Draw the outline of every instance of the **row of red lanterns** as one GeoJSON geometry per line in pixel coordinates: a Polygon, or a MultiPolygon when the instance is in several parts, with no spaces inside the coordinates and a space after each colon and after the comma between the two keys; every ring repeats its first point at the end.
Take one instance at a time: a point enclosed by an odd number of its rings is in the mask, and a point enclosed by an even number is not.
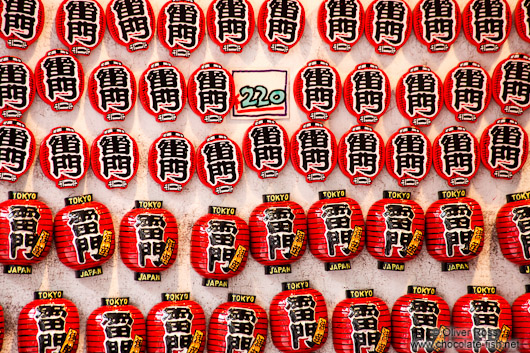
{"type": "MultiPolygon", "coordinates": [[[[442,352],[447,348],[455,348],[459,353],[496,352],[502,353],[509,348],[517,348],[520,353],[530,353],[530,331],[527,324],[530,319],[530,288],[511,305],[497,293],[495,287],[469,286],[467,294],[456,300],[451,314],[449,306],[433,287],[409,286],[408,293],[397,300],[390,312],[385,302],[374,295],[374,290],[348,290],[346,299],[336,305],[330,324],[325,300],[320,292],[310,287],[308,281],[283,283],[283,290],[272,299],[269,310],[270,318],[253,295],[229,294],[228,301],[218,306],[211,315],[207,329],[205,312],[198,303],[190,299],[190,293],[163,293],[161,302],[153,307],[145,320],[141,311],[130,303],[128,298],[102,298],[102,306],[94,310],[87,319],[86,348],[88,353],[104,352],[165,353],[180,350],[202,353],[205,347],[212,353],[226,353],[235,350],[256,353],[264,352],[269,326],[274,346],[283,353],[307,353],[320,349],[325,343],[331,326],[335,352],[340,353],[357,353],[365,349],[380,353],[386,352],[391,345],[399,353],[430,351],[442,352]]],[[[64,298],[62,291],[35,292],[35,300],[29,303],[21,310],[18,320],[18,347],[20,352],[35,353],[53,349],[75,353],[78,347],[80,330],[78,310],[73,302],[64,298]]],[[[3,313],[0,305],[0,350],[3,336],[3,313]]]]}

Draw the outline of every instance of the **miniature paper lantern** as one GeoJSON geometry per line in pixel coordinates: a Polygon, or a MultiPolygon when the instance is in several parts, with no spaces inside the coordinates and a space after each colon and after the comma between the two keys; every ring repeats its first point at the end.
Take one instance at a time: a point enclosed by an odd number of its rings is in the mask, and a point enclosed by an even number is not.
{"type": "Polygon", "coordinates": [[[254,11],[251,3],[247,0],[215,0],[211,2],[207,12],[208,32],[211,39],[220,49],[222,53],[240,53],[252,37],[255,27],[255,20],[254,11]]]}
{"type": "Polygon", "coordinates": [[[0,0],[0,26],[3,28],[0,31],[0,38],[5,39],[7,49],[16,49],[25,50],[38,39],[43,30],[45,19],[45,11],[44,6],[41,0],[0,0]]]}
{"type": "Polygon", "coordinates": [[[111,0],[108,4],[106,11],[107,26],[112,37],[117,43],[127,48],[128,52],[134,52],[140,50],[147,50],[150,42],[154,35],[156,22],[154,13],[151,4],[149,0],[111,0]]]}
{"type": "Polygon", "coordinates": [[[361,37],[363,33],[365,24],[364,21],[364,10],[361,2],[357,0],[348,1],[334,0],[322,0],[318,13],[318,31],[323,41],[327,43],[332,51],[337,52],[349,52],[361,37]],[[348,24],[343,26],[337,26],[336,23],[344,23],[348,24]]]}
{"type": "Polygon", "coordinates": [[[522,91],[519,86],[525,82],[530,74],[530,59],[529,55],[517,53],[511,55],[497,64],[492,77],[492,90],[493,98],[501,108],[502,112],[508,114],[518,116],[522,115],[525,110],[530,106],[530,101],[527,94],[522,91]]]}
{"type": "Polygon", "coordinates": [[[21,176],[27,172],[33,162],[35,155],[36,144],[34,135],[21,121],[13,120],[5,120],[0,125],[0,134],[2,138],[0,142],[0,147],[5,153],[0,154],[0,180],[12,183],[16,182],[21,176]]]}
{"type": "Polygon", "coordinates": [[[3,98],[0,104],[0,114],[2,119],[20,118],[24,112],[28,110],[34,100],[36,87],[33,72],[20,58],[8,56],[4,56],[0,58],[0,71],[4,73],[0,79],[0,85],[4,86],[8,85],[12,91],[12,96],[3,98]]]}
{"type": "Polygon", "coordinates": [[[457,2],[453,0],[445,0],[441,3],[436,0],[423,0],[418,2],[413,12],[413,23],[416,36],[419,42],[427,47],[429,53],[446,52],[450,49],[451,45],[455,42],[460,32],[461,24],[461,13],[457,2]]]}
{"type": "Polygon", "coordinates": [[[530,28],[529,23],[530,15],[529,10],[530,10],[528,2],[522,0],[518,0],[514,13],[514,18],[515,26],[520,38],[527,42],[530,42],[530,28]]]}
{"type": "Polygon", "coordinates": [[[375,52],[379,54],[394,55],[406,42],[410,36],[413,27],[412,16],[412,11],[406,2],[402,0],[374,0],[368,7],[365,15],[366,31],[366,36],[371,45],[375,47],[375,52]]]}
{"type": "Polygon", "coordinates": [[[517,340],[518,346],[518,351],[522,353],[530,353],[530,330],[528,326],[528,322],[530,322],[530,285],[526,285],[526,293],[522,295],[515,300],[512,305],[513,323],[513,337],[517,340]]]}

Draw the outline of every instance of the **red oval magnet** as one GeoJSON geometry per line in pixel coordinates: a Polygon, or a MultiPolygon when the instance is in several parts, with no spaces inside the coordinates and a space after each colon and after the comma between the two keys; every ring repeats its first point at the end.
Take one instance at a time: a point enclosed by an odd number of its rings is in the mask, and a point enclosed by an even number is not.
{"type": "Polygon", "coordinates": [[[250,40],[254,32],[255,26],[255,19],[253,7],[248,0],[215,0],[211,2],[207,12],[208,28],[208,33],[212,41],[218,45],[222,53],[240,53],[244,47],[250,40]]]}
{"type": "Polygon", "coordinates": [[[28,129],[24,123],[16,120],[5,120],[0,125],[0,180],[7,181],[12,183],[17,181],[19,177],[26,173],[29,168],[32,165],[35,155],[36,144],[34,134],[28,129]]]}
{"type": "Polygon", "coordinates": [[[516,29],[518,34],[519,34],[520,38],[527,42],[530,42],[530,11],[529,2],[524,0],[519,0],[516,5],[514,13],[514,20],[516,29]]]}
{"type": "Polygon", "coordinates": [[[188,86],[188,94],[189,104],[195,114],[199,115],[203,123],[221,123],[236,102],[234,81],[230,72],[217,63],[207,63],[202,65],[190,76],[188,86]]]}
{"type": "Polygon", "coordinates": [[[305,24],[305,11],[302,3],[298,0],[265,0],[261,5],[258,16],[258,31],[261,38],[268,46],[269,51],[287,54],[290,49],[296,45],[303,35],[305,24]]]}
{"type": "Polygon", "coordinates": [[[149,172],[154,181],[160,185],[163,191],[168,191],[180,192],[191,179],[195,171],[196,159],[195,151],[194,147],[189,140],[184,137],[180,132],[173,131],[169,131],[162,134],[159,138],[154,141],[149,150],[148,161],[149,172]]]}
{"type": "Polygon", "coordinates": [[[115,128],[111,128],[103,131],[93,142],[91,148],[91,161],[92,169],[97,178],[104,182],[108,189],[117,188],[127,188],[127,187],[136,174],[139,163],[139,151],[135,140],[122,129],[115,128]]]}
{"type": "Polygon", "coordinates": [[[143,107],[147,112],[155,117],[157,122],[162,122],[175,121],[185,105],[187,92],[185,79],[182,73],[169,62],[161,61],[150,64],[142,74],[139,81],[139,98],[143,107]]]}
{"type": "Polygon", "coordinates": [[[5,39],[7,49],[19,49],[24,50],[37,40],[43,30],[45,19],[45,13],[44,6],[41,0],[0,0],[0,38],[5,39]]]}
{"type": "Polygon", "coordinates": [[[413,12],[413,21],[415,34],[419,42],[426,46],[430,53],[447,52],[456,40],[460,32],[461,26],[461,13],[457,2],[453,0],[423,0],[418,2],[413,12]]]}
{"type": "Polygon", "coordinates": [[[393,55],[404,45],[410,36],[413,27],[412,18],[412,11],[406,2],[402,0],[374,0],[367,9],[366,14],[366,28],[365,32],[368,40],[378,54],[393,55]]]}
{"type": "Polygon", "coordinates": [[[406,127],[400,129],[389,138],[386,147],[386,167],[390,175],[399,182],[400,187],[411,186],[415,187],[419,185],[419,182],[425,178],[429,172],[432,164],[432,148],[428,137],[415,127],[406,127]]]}
{"type": "Polygon", "coordinates": [[[496,67],[492,78],[493,84],[492,91],[494,99],[501,108],[503,113],[519,116],[530,106],[530,96],[526,92],[527,85],[530,84],[530,57],[525,54],[512,54],[508,58],[501,61],[496,67]]]}
{"type": "Polygon", "coordinates": [[[147,50],[150,42],[154,35],[156,22],[153,10],[149,0],[111,0],[108,4],[106,11],[107,26],[112,37],[118,44],[126,47],[129,52],[134,52],[138,50],[147,50]]]}
{"type": "Polygon", "coordinates": [[[295,100],[298,106],[307,116],[309,120],[328,120],[331,114],[337,107],[340,102],[341,96],[341,79],[336,69],[330,66],[327,62],[320,60],[315,60],[307,63],[307,65],[299,71],[294,81],[293,90],[295,100]]]}
{"type": "Polygon", "coordinates": [[[32,70],[20,59],[16,57],[6,56],[0,57],[0,88],[4,94],[0,94],[0,110],[1,118],[6,119],[21,118],[22,114],[27,111],[33,102],[36,90],[34,76],[32,70]]]}
{"type": "Polygon", "coordinates": [[[95,0],[63,0],[57,10],[55,22],[57,35],[62,44],[67,47],[72,54],[77,55],[89,55],[102,41],[106,29],[105,21],[106,19],[103,7],[95,0]]]}
{"type": "Polygon", "coordinates": [[[512,305],[513,323],[513,336],[516,340],[518,344],[518,348],[519,352],[524,353],[530,353],[530,330],[528,330],[528,323],[530,320],[530,287],[528,284],[526,287],[526,293],[522,295],[515,300],[512,305]]]}
{"type": "Polygon", "coordinates": [[[330,45],[330,49],[335,52],[349,52],[361,37],[363,33],[365,24],[364,21],[364,9],[361,2],[357,0],[341,1],[343,0],[323,0],[319,8],[317,21],[319,33],[323,41],[330,45]]]}
{"type": "Polygon", "coordinates": [[[194,0],[168,0],[162,7],[160,11],[157,23],[158,38],[161,43],[169,52],[172,57],[180,57],[189,58],[194,51],[201,45],[205,34],[205,19],[204,14],[200,6],[195,3],[194,0]]]}

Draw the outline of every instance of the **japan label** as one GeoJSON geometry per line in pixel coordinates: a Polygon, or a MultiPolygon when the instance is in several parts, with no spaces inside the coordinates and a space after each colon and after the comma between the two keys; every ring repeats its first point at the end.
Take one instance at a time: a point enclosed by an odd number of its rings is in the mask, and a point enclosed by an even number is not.
{"type": "Polygon", "coordinates": [[[302,3],[298,0],[265,0],[260,8],[258,16],[258,31],[261,38],[268,46],[269,51],[285,54],[300,40],[304,31],[305,23],[305,11],[302,3]]]}
{"type": "Polygon", "coordinates": [[[513,54],[508,58],[501,61],[496,67],[492,78],[493,84],[492,91],[494,99],[501,108],[502,112],[507,114],[519,116],[530,106],[530,79],[530,57],[525,54],[513,54]]]}
{"type": "Polygon", "coordinates": [[[138,50],[146,50],[150,42],[154,35],[155,29],[155,16],[149,0],[111,0],[108,4],[106,11],[107,26],[112,37],[118,44],[126,47],[129,52],[134,52],[138,50]]]}
{"type": "Polygon", "coordinates": [[[375,48],[375,52],[379,54],[393,55],[405,44],[409,37],[413,28],[412,17],[412,11],[406,2],[402,0],[374,0],[369,6],[366,12],[366,36],[371,45],[375,48]]]}
{"type": "Polygon", "coordinates": [[[365,24],[364,21],[364,10],[361,2],[357,0],[323,0],[319,8],[317,21],[319,33],[323,41],[327,43],[332,51],[337,52],[349,52],[361,37],[363,33],[365,24]]]}
{"type": "Polygon", "coordinates": [[[22,114],[27,111],[33,102],[36,89],[34,75],[31,69],[17,57],[4,56],[0,58],[0,113],[2,119],[6,119],[21,118],[22,114]]]}
{"type": "Polygon", "coordinates": [[[240,53],[252,37],[255,27],[255,19],[253,7],[248,0],[213,0],[210,5],[207,12],[208,28],[208,32],[211,39],[220,49],[222,53],[240,53]]]}
{"type": "Polygon", "coordinates": [[[0,125],[0,181],[7,181],[13,183],[17,181],[19,177],[26,173],[33,162],[35,155],[36,144],[34,135],[22,122],[15,120],[5,120],[0,125]]]}
{"type": "Polygon", "coordinates": [[[423,0],[417,3],[414,9],[413,16],[414,28],[417,39],[424,45],[425,45],[430,53],[447,52],[456,40],[460,32],[461,24],[461,13],[457,2],[453,0],[423,0]]]}
{"type": "Polygon", "coordinates": [[[508,2],[504,0],[469,0],[463,11],[462,19],[463,21],[463,28],[465,36],[470,43],[476,47],[479,53],[492,53],[497,52],[508,37],[511,29],[511,11],[508,2]]]}
{"type": "Polygon", "coordinates": [[[7,49],[19,49],[24,50],[28,48],[31,44],[37,40],[43,30],[45,18],[45,13],[44,6],[41,0],[0,0],[0,38],[5,39],[7,49]]]}

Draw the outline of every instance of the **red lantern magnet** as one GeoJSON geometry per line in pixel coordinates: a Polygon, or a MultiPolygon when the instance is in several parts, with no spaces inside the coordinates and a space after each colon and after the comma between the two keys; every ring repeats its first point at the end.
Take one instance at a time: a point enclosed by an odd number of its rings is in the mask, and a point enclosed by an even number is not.
{"type": "Polygon", "coordinates": [[[332,323],[334,352],[341,353],[377,352],[382,353],[387,352],[390,346],[391,324],[391,318],[389,310],[385,302],[378,297],[374,297],[374,292],[372,288],[365,290],[347,290],[346,293],[347,298],[338,303],[333,312],[332,323]]]}
{"type": "Polygon", "coordinates": [[[443,84],[441,80],[429,67],[423,66],[414,66],[405,74],[400,79],[396,88],[396,102],[399,110],[403,117],[409,120],[411,125],[418,126],[430,126],[432,122],[440,112],[443,106],[443,84]]]}
{"type": "Polygon", "coordinates": [[[222,123],[224,118],[226,117],[236,102],[235,89],[234,80],[230,72],[217,63],[207,63],[202,65],[190,76],[188,86],[188,96],[189,104],[195,114],[199,115],[203,123],[222,123]]]}
{"type": "Polygon", "coordinates": [[[465,36],[470,43],[476,47],[479,53],[493,53],[498,51],[500,47],[507,39],[511,29],[511,11],[508,2],[504,0],[469,0],[463,11],[462,19],[463,21],[463,28],[465,36]]]}
{"type": "Polygon", "coordinates": [[[528,322],[530,322],[530,285],[526,285],[526,293],[522,295],[515,300],[512,305],[513,323],[513,336],[518,344],[517,348],[520,353],[530,353],[530,331],[528,328],[528,322]]]}
{"type": "Polygon", "coordinates": [[[319,192],[319,200],[311,205],[307,215],[309,246],[311,252],[316,258],[325,263],[325,269],[328,271],[347,270],[352,269],[349,260],[355,258],[362,250],[364,246],[364,240],[365,226],[362,212],[358,203],[354,200],[346,196],[346,190],[335,190],[333,191],[323,191],[319,192]]]}
{"type": "Polygon", "coordinates": [[[75,353],[77,350],[80,332],[79,313],[75,304],[63,297],[63,291],[40,291],[34,293],[34,300],[26,305],[19,314],[18,321],[18,352],[25,353],[60,352],[70,352],[75,353]]]}
{"type": "Polygon", "coordinates": [[[492,91],[494,99],[501,108],[503,113],[519,116],[530,106],[530,96],[524,92],[530,73],[530,57],[525,54],[512,54],[513,55],[497,64],[492,77],[493,85],[492,91]]]}
{"type": "Polygon", "coordinates": [[[328,328],[328,322],[326,302],[324,298],[320,292],[309,287],[309,281],[303,281],[301,282],[288,282],[282,283],[282,292],[278,293],[271,301],[269,312],[270,312],[271,334],[273,343],[277,349],[284,353],[296,353],[294,352],[307,353],[312,352],[321,348],[327,340],[328,328]]]}
{"type": "Polygon", "coordinates": [[[240,180],[243,173],[243,158],[239,146],[225,135],[210,135],[199,147],[197,151],[197,171],[199,178],[204,185],[212,189],[215,195],[220,195],[226,193],[232,193],[234,188],[240,180]]]}
{"type": "Polygon", "coordinates": [[[432,151],[431,144],[426,135],[413,126],[400,129],[389,138],[386,147],[386,166],[390,175],[398,181],[400,186],[406,187],[408,186],[417,187],[426,176],[430,170],[432,163],[432,151]]]}
{"type": "Polygon", "coordinates": [[[252,295],[230,294],[227,302],[220,305],[214,310],[210,318],[208,334],[208,353],[225,353],[234,351],[260,353],[264,352],[267,335],[268,321],[267,313],[262,307],[255,303],[256,297],[252,295]]]}
{"type": "Polygon", "coordinates": [[[325,181],[336,165],[337,159],[337,145],[335,137],[331,130],[320,123],[313,122],[303,124],[294,134],[291,139],[291,157],[292,163],[295,169],[299,174],[303,175],[308,183],[325,181]]]}
{"type": "Polygon", "coordinates": [[[125,120],[126,115],[132,110],[136,101],[137,89],[135,78],[131,70],[125,66],[119,61],[115,60],[103,61],[98,67],[96,67],[92,72],[89,79],[88,90],[88,94],[91,105],[96,111],[103,115],[106,121],[125,120]]]}
{"type": "Polygon", "coordinates": [[[284,194],[275,194],[263,195],[263,203],[254,208],[250,216],[249,221],[251,236],[251,253],[255,260],[265,266],[265,274],[270,274],[291,273],[291,268],[290,264],[301,258],[305,252],[307,244],[306,236],[307,232],[306,216],[302,207],[298,204],[290,200],[290,194],[286,193],[284,194]]]}
{"type": "Polygon", "coordinates": [[[129,304],[129,298],[102,298],[102,306],[93,311],[88,318],[86,328],[86,348],[88,353],[115,352],[144,353],[146,346],[146,323],[142,313],[139,309],[134,306],[129,304]]]}
{"type": "Polygon", "coordinates": [[[198,219],[193,226],[191,242],[191,262],[192,266],[198,274],[204,278],[203,282],[203,286],[228,287],[228,279],[238,274],[244,269],[247,260],[250,243],[249,228],[245,221],[236,215],[236,208],[212,206],[210,205],[208,214],[198,219]]]}
{"type": "Polygon", "coordinates": [[[442,133],[434,140],[433,147],[433,162],[435,169],[439,176],[446,180],[449,186],[467,186],[470,182],[477,172],[480,165],[480,160],[479,143],[475,136],[461,126],[452,126],[444,129],[442,133]]]}
{"type": "Polygon", "coordinates": [[[364,63],[357,66],[347,77],[344,84],[344,102],[349,112],[357,118],[358,123],[377,123],[390,105],[391,91],[390,82],[386,74],[377,65],[369,63],[364,63]]]}
{"type": "Polygon", "coordinates": [[[267,44],[269,51],[287,54],[291,48],[295,46],[301,38],[303,34],[305,26],[305,11],[302,3],[298,0],[266,0],[261,5],[258,16],[258,32],[262,40],[267,44]]]}
{"type": "Polygon", "coordinates": [[[130,269],[135,272],[135,280],[140,281],[160,281],[161,277],[160,273],[166,270],[173,264],[176,259],[178,247],[178,229],[177,222],[172,213],[162,207],[163,201],[141,201],[137,200],[135,203],[135,208],[123,216],[120,226],[120,256],[125,265],[130,269]]]}
{"type": "Polygon", "coordinates": [[[473,199],[466,197],[466,190],[439,191],[439,200],[433,203],[426,211],[426,244],[427,250],[431,256],[442,263],[442,271],[469,270],[469,265],[466,263],[478,256],[482,250],[484,243],[484,220],[482,211],[480,205],[473,199]]]}
{"type": "Polygon", "coordinates": [[[445,345],[449,339],[447,336],[450,331],[451,317],[451,313],[448,305],[445,300],[436,294],[436,288],[431,287],[409,286],[407,294],[397,299],[392,309],[392,346],[399,353],[406,353],[423,351],[427,352],[432,349],[436,349],[437,352],[444,352],[445,345]]]}
{"type": "Polygon", "coordinates": [[[423,0],[418,2],[413,12],[413,23],[416,36],[419,42],[426,46],[430,53],[447,52],[456,40],[460,32],[461,24],[461,13],[457,2],[453,0],[423,0]]]}
{"type": "Polygon", "coordinates": [[[374,0],[367,9],[365,17],[366,21],[366,36],[371,45],[375,48],[375,52],[379,54],[394,55],[406,42],[410,36],[413,27],[412,16],[412,11],[406,2],[402,0],[374,0]]]}
{"type": "Polygon", "coordinates": [[[148,160],[149,172],[154,181],[160,185],[163,191],[170,192],[180,192],[191,179],[195,171],[196,158],[194,145],[179,132],[173,131],[169,131],[162,134],[159,138],[154,141],[149,150],[148,160]]]}
{"type": "Polygon", "coordinates": [[[57,213],[54,221],[55,243],[59,259],[64,265],[75,270],[77,278],[89,277],[103,274],[101,265],[111,258],[115,250],[114,228],[112,218],[107,207],[100,203],[93,200],[92,195],[88,195],[76,196],[64,199],[66,206],[57,213]]]}
{"type": "Polygon", "coordinates": [[[140,50],[147,50],[150,42],[154,35],[156,22],[153,10],[149,0],[111,0],[108,5],[106,11],[107,26],[112,37],[118,44],[126,47],[130,53],[140,50]]]}
{"type": "Polygon", "coordinates": [[[411,200],[411,192],[388,191],[384,191],[383,198],[372,205],[369,210],[366,222],[366,248],[371,255],[378,260],[378,268],[383,270],[404,271],[405,267],[404,263],[415,258],[420,251],[423,243],[423,238],[425,230],[425,216],[423,210],[415,201],[411,200]]]}
{"type": "Polygon", "coordinates": [[[200,6],[195,3],[194,0],[168,0],[161,8],[157,23],[157,32],[159,40],[163,46],[167,49],[172,57],[180,57],[189,58],[194,51],[201,45],[205,34],[205,19],[204,14],[200,6]]]}
{"type": "Polygon", "coordinates": [[[4,56],[0,58],[0,89],[5,93],[0,95],[0,110],[1,118],[6,119],[21,118],[22,114],[27,111],[33,102],[35,95],[35,82],[33,73],[31,69],[17,57],[4,56]]]}
{"type": "Polygon", "coordinates": [[[243,139],[243,155],[247,166],[258,174],[261,179],[272,178],[276,178],[286,165],[289,159],[290,143],[286,130],[274,120],[270,119],[261,119],[254,122],[247,130],[243,139]]]}
{"type": "Polygon", "coordinates": [[[57,10],[55,22],[57,35],[62,44],[67,47],[70,52],[75,55],[84,55],[88,56],[102,41],[106,29],[105,21],[106,19],[103,7],[95,0],[63,0],[57,10]]]}
{"type": "Polygon", "coordinates": [[[343,174],[347,176],[353,185],[371,185],[373,181],[381,171],[383,169],[385,156],[383,138],[372,128],[365,125],[358,125],[351,128],[341,139],[338,148],[338,158],[339,166],[343,174]]]}
{"type": "Polygon", "coordinates": [[[71,111],[80,99],[84,89],[84,72],[81,63],[72,55],[65,50],[56,49],[48,52],[37,64],[35,71],[36,88],[41,99],[50,106],[54,112],[62,111],[71,111]]]}
{"type": "Polygon", "coordinates": [[[36,143],[33,133],[28,129],[24,123],[14,120],[5,120],[0,125],[0,180],[7,181],[13,183],[17,181],[23,174],[25,174],[33,162],[35,155],[36,143]]]}
{"type": "Polygon", "coordinates": [[[154,306],[149,312],[147,316],[147,351],[150,353],[168,353],[178,351],[183,351],[201,353],[203,352],[206,344],[206,321],[204,312],[201,306],[196,302],[190,299],[190,293],[162,293],[162,302],[154,306]]]}
{"type": "Polygon", "coordinates": [[[520,38],[527,42],[530,42],[530,5],[528,1],[522,0],[518,0],[514,13],[514,20],[516,29],[518,34],[519,34],[520,38]]]}
{"type": "Polygon", "coordinates": [[[145,111],[154,116],[157,122],[162,122],[175,121],[185,105],[187,92],[185,79],[182,73],[169,62],[161,61],[149,65],[140,78],[139,85],[139,99],[145,111]]]}
{"type": "Polygon", "coordinates": [[[501,353],[506,350],[506,345],[510,339],[512,328],[512,314],[510,305],[504,298],[496,293],[496,287],[474,286],[468,286],[468,294],[461,297],[457,300],[453,307],[452,313],[453,337],[454,346],[459,353],[486,353],[492,350],[501,353]]]}
{"type": "Polygon", "coordinates": [[[139,152],[137,144],[135,140],[123,130],[118,128],[111,128],[103,131],[93,142],[91,148],[91,159],[92,169],[97,178],[104,182],[108,189],[119,188],[125,189],[136,174],[139,163],[139,152]]]}
{"type": "Polygon", "coordinates": [[[342,93],[341,89],[341,79],[336,69],[330,66],[327,62],[320,60],[315,60],[307,63],[307,65],[299,71],[294,81],[293,91],[295,100],[298,106],[307,116],[308,120],[328,120],[330,116],[340,103],[342,93]]]}
{"type": "Polygon", "coordinates": [[[208,34],[213,42],[218,45],[222,53],[240,53],[252,37],[255,27],[255,19],[253,7],[248,0],[215,0],[211,2],[207,12],[208,30],[208,34]]]}
{"type": "Polygon", "coordinates": [[[44,6],[41,0],[0,0],[0,38],[4,39],[7,49],[17,49],[26,50],[31,44],[37,40],[43,30],[45,19],[45,13],[44,6]]]}
{"type": "Polygon", "coordinates": [[[364,10],[361,2],[357,0],[344,1],[338,0],[323,0],[319,8],[317,21],[319,33],[323,41],[330,45],[330,49],[335,52],[349,52],[361,37],[363,33],[365,24],[364,21],[364,10]]]}
{"type": "Polygon", "coordinates": [[[53,129],[43,140],[40,145],[39,156],[40,164],[43,172],[50,180],[54,181],[58,188],[73,188],[78,186],[80,182],[84,177],[89,168],[90,162],[88,145],[85,139],[73,129],[69,127],[58,127],[53,129]]]}
{"type": "Polygon", "coordinates": [[[38,194],[33,192],[9,192],[9,199],[0,204],[0,261],[4,266],[4,273],[19,274],[31,274],[32,270],[31,265],[41,262],[47,255],[51,248],[53,229],[53,220],[50,208],[44,202],[37,200],[38,194]]]}
{"type": "Polygon", "coordinates": [[[489,105],[491,98],[491,78],[485,69],[475,62],[466,61],[460,63],[447,74],[444,83],[444,98],[445,104],[448,110],[455,115],[456,122],[476,122],[478,117],[486,110],[489,105]]]}
{"type": "Polygon", "coordinates": [[[491,173],[492,177],[497,178],[510,179],[523,168],[528,156],[528,150],[529,140],[528,135],[524,129],[515,120],[507,118],[501,118],[486,128],[481,136],[480,145],[482,163],[491,173]]]}

